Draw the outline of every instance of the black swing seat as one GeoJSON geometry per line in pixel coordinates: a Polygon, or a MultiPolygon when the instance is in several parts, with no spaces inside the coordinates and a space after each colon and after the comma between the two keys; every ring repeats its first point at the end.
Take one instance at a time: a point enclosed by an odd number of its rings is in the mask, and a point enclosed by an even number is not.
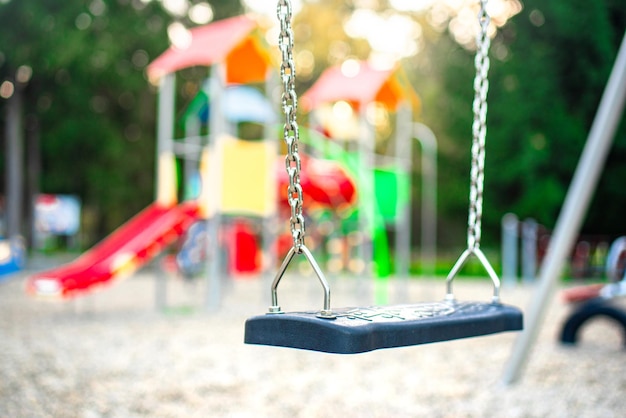
{"type": "Polygon", "coordinates": [[[350,354],[366,352],[378,349],[408,346],[445,341],[510,331],[517,331],[523,329],[523,314],[517,307],[496,303],[444,301],[440,302],[412,304],[380,307],[333,309],[334,318],[330,319],[318,317],[316,312],[271,313],[250,318],[246,321],[244,343],[253,344],[288,347],[331,353],[350,354]]]}

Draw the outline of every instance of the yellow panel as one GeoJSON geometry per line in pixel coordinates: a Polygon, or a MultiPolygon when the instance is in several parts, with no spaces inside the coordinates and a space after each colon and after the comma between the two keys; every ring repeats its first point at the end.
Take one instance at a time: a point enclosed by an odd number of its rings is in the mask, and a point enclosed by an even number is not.
{"type": "Polygon", "coordinates": [[[227,137],[218,138],[217,149],[221,164],[221,202],[219,210],[224,213],[263,216],[268,216],[274,213],[276,208],[276,179],[274,166],[276,159],[276,153],[275,144],[269,141],[258,142],[241,140],[227,137]]]}
{"type": "Polygon", "coordinates": [[[205,219],[212,215],[211,209],[213,209],[215,199],[209,184],[210,173],[209,169],[210,165],[211,155],[208,147],[205,147],[202,152],[200,164],[200,169],[201,187],[200,194],[198,198],[199,204],[199,214],[200,218],[205,219]]]}
{"type": "Polygon", "coordinates": [[[164,152],[159,155],[158,162],[158,171],[157,176],[158,180],[157,189],[157,202],[162,205],[168,207],[174,206],[177,202],[177,180],[174,154],[170,152],[164,152]]]}

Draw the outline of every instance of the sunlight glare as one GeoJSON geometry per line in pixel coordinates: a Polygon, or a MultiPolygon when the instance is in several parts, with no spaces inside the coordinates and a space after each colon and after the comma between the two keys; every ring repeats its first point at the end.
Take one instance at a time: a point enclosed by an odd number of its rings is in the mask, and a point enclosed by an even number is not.
{"type": "Polygon", "coordinates": [[[0,97],[6,99],[10,98],[14,93],[15,89],[15,87],[13,83],[7,80],[5,80],[0,86],[0,97]]]}
{"type": "Polygon", "coordinates": [[[172,15],[181,17],[186,15],[189,8],[189,4],[187,0],[162,0],[162,4],[166,11],[172,15]]]}
{"type": "Polygon", "coordinates": [[[334,104],[332,108],[333,116],[337,119],[341,121],[348,120],[352,118],[354,113],[351,105],[345,101],[339,101],[334,104]]]}
{"type": "Polygon", "coordinates": [[[33,71],[31,67],[27,65],[23,65],[18,68],[18,69],[16,73],[16,80],[20,83],[25,84],[29,82],[32,77],[33,71]]]}
{"type": "Polygon", "coordinates": [[[409,11],[416,12],[423,11],[427,9],[432,6],[435,0],[390,0],[390,5],[394,8],[399,11],[409,11]]]}
{"type": "Polygon", "coordinates": [[[168,37],[171,43],[175,48],[180,49],[187,49],[191,44],[192,40],[192,36],[188,29],[180,22],[174,22],[169,25],[167,29],[168,37]]]}
{"type": "Polygon", "coordinates": [[[209,3],[203,2],[193,5],[189,10],[188,15],[191,21],[197,24],[201,25],[206,24],[213,20],[214,14],[212,6],[209,3]]]}
{"type": "MultiPolygon", "coordinates": [[[[276,18],[277,8],[277,4],[276,0],[243,0],[243,5],[247,12],[252,12],[268,16],[272,18],[276,18]]],[[[302,0],[292,0],[293,15],[297,14],[300,10],[302,6],[302,0]]]]}
{"type": "Polygon", "coordinates": [[[364,9],[357,9],[345,23],[345,30],[349,37],[366,39],[372,49],[372,55],[376,55],[380,64],[384,65],[382,61],[387,60],[389,65],[401,58],[415,55],[419,50],[420,41],[422,36],[422,29],[420,25],[407,15],[397,13],[382,15],[378,14],[372,10],[364,9]]]}
{"type": "Polygon", "coordinates": [[[347,59],[349,60],[344,61],[341,66],[341,72],[345,77],[349,78],[353,78],[355,77],[359,74],[360,70],[360,64],[357,60],[353,59],[347,59]]]}
{"type": "MultiPolygon", "coordinates": [[[[477,17],[479,10],[479,4],[474,0],[445,0],[433,3],[427,14],[427,18],[430,24],[437,30],[442,31],[448,28],[456,41],[460,44],[467,48],[473,48],[478,28],[477,17]]],[[[487,11],[491,19],[491,24],[489,28],[489,36],[494,36],[498,27],[502,27],[509,19],[517,14],[522,10],[522,6],[519,0],[493,0],[487,4],[487,11]]]]}

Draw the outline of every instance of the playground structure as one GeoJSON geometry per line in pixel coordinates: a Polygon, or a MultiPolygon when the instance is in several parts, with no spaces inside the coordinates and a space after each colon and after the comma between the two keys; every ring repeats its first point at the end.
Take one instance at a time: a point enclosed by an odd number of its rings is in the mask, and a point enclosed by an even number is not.
{"type": "Polygon", "coordinates": [[[307,92],[303,93],[302,103],[310,113],[311,124],[315,130],[328,133],[329,138],[303,136],[303,142],[308,145],[312,154],[340,159],[352,172],[358,180],[359,198],[356,211],[345,221],[353,224],[351,229],[358,247],[357,258],[361,262],[352,268],[355,273],[362,274],[372,271],[380,277],[388,276],[391,272],[389,246],[387,240],[387,230],[391,225],[395,234],[395,259],[394,271],[396,275],[408,276],[410,261],[411,197],[413,114],[419,106],[419,99],[411,87],[400,66],[383,70],[373,68],[369,63],[350,60],[339,66],[328,68],[307,92]],[[382,120],[388,132],[380,133],[382,120]],[[395,114],[395,121],[389,120],[389,114],[395,114]],[[395,132],[395,137],[389,138],[391,132],[395,132]]]}
{"type": "MultiPolygon", "coordinates": [[[[70,296],[90,289],[96,284],[108,283],[113,278],[127,275],[173,244],[199,219],[205,219],[214,214],[217,203],[209,198],[215,191],[209,192],[208,188],[218,186],[208,181],[211,168],[211,158],[203,143],[199,143],[199,148],[194,149],[196,163],[203,159],[202,170],[196,169],[200,176],[205,176],[194,199],[178,204],[178,194],[176,176],[176,154],[190,159],[189,144],[174,145],[175,71],[195,65],[213,66],[211,80],[213,111],[211,115],[214,138],[219,131],[223,114],[220,110],[220,94],[226,82],[241,83],[264,80],[268,72],[269,57],[262,47],[253,21],[243,16],[194,29],[192,33],[192,41],[188,48],[183,50],[171,47],[148,67],[149,79],[159,82],[157,141],[156,194],[155,202],[99,244],[72,263],[50,271],[39,273],[29,279],[27,289],[33,294],[55,296],[70,296]],[[248,62],[245,67],[228,64],[242,61],[248,62]]],[[[185,169],[188,174],[191,169],[189,163],[185,169]]]]}
{"type": "MultiPolygon", "coordinates": [[[[31,277],[28,286],[29,292],[40,295],[67,296],[90,289],[96,284],[109,282],[113,278],[127,275],[175,243],[196,221],[215,217],[222,202],[217,191],[224,190],[216,181],[219,177],[210,171],[217,170],[221,161],[208,147],[227,149],[234,143],[225,137],[218,138],[217,133],[223,131],[224,113],[222,107],[223,92],[227,84],[257,82],[267,79],[269,56],[262,45],[254,21],[245,17],[239,17],[193,29],[191,42],[187,49],[169,48],[148,67],[148,77],[159,84],[155,202],[99,244],[72,263],[31,277]],[[189,141],[176,141],[174,120],[175,98],[175,71],[196,65],[212,66],[213,70],[209,81],[212,106],[210,140],[195,129],[200,126],[189,121],[185,127],[194,135],[189,141]],[[187,183],[191,182],[191,173],[196,172],[196,187],[190,186],[186,193],[191,199],[179,204],[176,174],[176,156],[195,162],[196,167],[186,161],[184,169],[187,183]],[[245,61],[247,66],[234,65],[245,61]]],[[[262,211],[268,214],[272,209],[271,189],[260,189],[270,197],[262,211]]],[[[265,175],[259,178],[267,184],[273,170],[265,170],[265,175]]],[[[213,256],[214,264],[218,263],[219,257],[213,256]]]]}
{"type": "MultiPolygon", "coordinates": [[[[205,184],[200,200],[206,204],[208,254],[206,254],[206,265],[209,282],[207,298],[209,306],[216,306],[219,302],[221,279],[225,274],[232,275],[260,272],[275,264],[277,200],[288,198],[283,192],[288,181],[278,168],[284,167],[284,160],[278,157],[278,146],[275,136],[275,105],[269,99],[276,82],[271,67],[270,57],[256,23],[245,15],[216,22],[205,27],[192,29],[192,43],[183,51],[171,48],[155,60],[148,68],[148,74],[153,79],[159,76],[159,149],[173,152],[185,159],[202,157],[202,178],[205,184]],[[185,137],[174,140],[174,72],[191,65],[211,66],[210,77],[201,84],[202,88],[187,108],[183,120],[185,137]],[[242,123],[253,123],[261,126],[260,137],[240,138],[242,123]],[[205,45],[220,45],[215,50],[205,45]],[[227,250],[224,256],[221,249],[227,250]]],[[[330,190],[337,190],[349,202],[356,191],[350,180],[336,164],[315,160],[317,171],[302,187],[316,205],[325,206],[334,203],[330,190]]],[[[184,170],[187,178],[193,177],[193,170],[187,163],[184,170]]]]}
{"type": "Polygon", "coordinates": [[[71,297],[96,288],[101,285],[108,284],[114,279],[125,278],[174,243],[189,227],[198,214],[198,205],[193,202],[187,202],[179,205],[173,204],[168,205],[157,201],[138,214],[104,240],[72,262],[54,269],[42,272],[30,277],[27,284],[27,291],[34,295],[46,297],[63,298],[71,297]]]}
{"type": "MultiPolygon", "coordinates": [[[[176,259],[179,268],[190,274],[198,274],[205,269],[208,277],[207,304],[214,307],[219,303],[221,278],[224,274],[255,273],[274,264],[273,257],[275,240],[273,228],[277,201],[288,179],[279,174],[278,167],[284,167],[284,160],[278,158],[277,142],[273,140],[275,116],[272,103],[266,99],[273,85],[270,57],[256,23],[245,15],[191,29],[191,42],[186,49],[171,47],[148,66],[149,79],[159,85],[158,105],[156,201],[100,243],[71,263],[30,277],[27,286],[29,293],[41,296],[72,297],[91,290],[118,278],[125,277],[172,246],[181,238],[186,238],[176,259]],[[183,137],[176,138],[176,72],[192,66],[210,67],[210,77],[203,82],[201,90],[186,108],[183,118],[183,137]],[[243,139],[237,138],[239,124],[244,122],[263,125],[261,138],[243,139]],[[179,162],[182,166],[184,190],[179,190],[176,172],[179,162]],[[184,196],[183,203],[178,203],[179,196],[184,196]]],[[[314,202],[321,206],[333,204],[335,197],[329,190],[336,190],[349,203],[356,192],[353,182],[336,163],[315,161],[316,175],[308,179],[305,189],[314,202]]]]}

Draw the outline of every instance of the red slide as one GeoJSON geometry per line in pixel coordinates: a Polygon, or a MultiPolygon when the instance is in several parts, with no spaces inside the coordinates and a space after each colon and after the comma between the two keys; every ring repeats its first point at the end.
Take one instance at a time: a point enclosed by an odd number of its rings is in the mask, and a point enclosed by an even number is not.
{"type": "Polygon", "coordinates": [[[157,255],[167,247],[175,242],[191,225],[198,218],[198,203],[189,201],[173,207],[168,207],[153,203],[116,230],[112,234],[72,262],[50,270],[41,272],[29,278],[27,284],[27,292],[33,295],[66,298],[110,282],[114,279],[128,275],[157,255]]]}

